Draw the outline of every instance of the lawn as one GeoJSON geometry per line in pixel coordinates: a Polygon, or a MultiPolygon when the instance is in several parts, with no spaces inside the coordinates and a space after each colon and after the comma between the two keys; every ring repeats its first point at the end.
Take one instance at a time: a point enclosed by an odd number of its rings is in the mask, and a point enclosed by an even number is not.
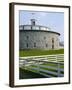
{"type": "Polygon", "coordinates": [[[46,55],[57,54],[64,54],[64,49],[54,50],[37,50],[33,49],[31,50],[20,50],[19,53],[19,57],[34,56],[46,55]]]}
{"type": "MultiPolygon", "coordinates": [[[[20,79],[24,78],[22,79],[27,78],[40,78],[45,77],[41,75],[38,73],[43,73],[51,76],[52,77],[57,77],[57,75],[52,74],[40,71],[39,72],[37,68],[39,68],[39,66],[37,65],[38,66],[34,65],[30,65],[25,67],[20,68],[20,79]],[[36,69],[35,70],[35,68],[36,68],[36,69]]],[[[39,65],[47,66],[51,66],[57,68],[58,68],[58,65],[55,63],[43,63],[45,64],[41,64],[39,65]]],[[[59,71],[57,70],[53,68],[54,69],[45,67],[40,67],[40,69],[41,69],[49,71],[56,72],[57,73],[59,71]]],[[[62,69],[64,69],[64,65],[61,64],[60,67],[62,69]]],[[[64,72],[62,71],[59,72],[62,74],[64,74],[64,72]]]]}
{"type": "MultiPolygon", "coordinates": [[[[39,64],[42,65],[40,66],[37,65],[33,65],[27,66],[28,70],[31,68],[38,68],[46,70],[56,72],[58,72],[58,70],[54,69],[57,68],[58,68],[58,64],[56,63],[48,62],[50,63],[39,64]],[[47,66],[51,66],[53,67],[55,68],[48,68],[47,66]],[[47,67],[40,67],[43,66],[45,66],[47,67]]],[[[63,69],[64,69],[64,64],[60,64],[60,68],[63,69]]],[[[38,69],[37,70],[33,70],[31,71],[37,72],[38,69]]],[[[63,73],[63,72],[62,71],[62,73],[63,73]]]]}
{"type": "Polygon", "coordinates": [[[31,72],[31,71],[20,68],[19,70],[20,74],[19,75],[19,79],[25,79],[38,78],[45,78],[45,76],[39,74],[34,72],[31,72]]]}
{"type": "MultiPolygon", "coordinates": [[[[54,50],[38,50],[32,49],[34,50],[20,50],[19,53],[19,57],[24,57],[31,56],[35,56],[46,55],[59,54],[64,54],[64,49],[54,50]]],[[[37,66],[36,66],[32,64],[32,65],[25,67],[20,68],[19,71],[20,73],[19,78],[22,79],[36,78],[43,78],[45,77],[41,75],[36,71],[38,70],[34,70],[34,68],[37,68],[37,66]],[[33,69],[32,69],[32,68],[33,68],[33,69]]],[[[53,63],[49,62],[51,63],[46,63],[40,64],[46,66],[58,67],[59,66],[55,63],[53,63]]],[[[42,68],[40,69],[42,69],[54,72],[58,72],[58,71],[53,69],[47,68],[40,67],[42,68]]],[[[50,75],[53,77],[57,77],[58,76],[51,74],[47,74],[50,75]]],[[[60,68],[63,69],[64,69],[64,65],[60,65],[60,68]]],[[[61,72],[61,74],[64,74],[64,72],[61,72]]],[[[64,62],[64,60],[60,61],[63,62],[64,62]]],[[[44,71],[43,73],[45,74],[44,71]]]]}

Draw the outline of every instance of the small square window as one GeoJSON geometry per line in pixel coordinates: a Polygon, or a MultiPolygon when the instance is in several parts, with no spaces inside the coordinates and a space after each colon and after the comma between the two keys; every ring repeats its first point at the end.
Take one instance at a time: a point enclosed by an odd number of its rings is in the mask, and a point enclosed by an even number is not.
{"type": "Polygon", "coordinates": [[[54,43],[54,38],[52,38],[52,43],[54,43]]]}
{"type": "Polygon", "coordinates": [[[27,48],[29,47],[28,44],[29,43],[26,44],[27,48]]]}
{"type": "Polygon", "coordinates": [[[43,38],[46,39],[46,37],[43,38]]]}
{"type": "Polygon", "coordinates": [[[46,44],[46,47],[48,47],[48,44],[46,44]]]}
{"type": "Polygon", "coordinates": [[[34,43],[34,47],[36,47],[36,43],[34,43]]]}
{"type": "Polygon", "coordinates": [[[29,36],[27,36],[27,41],[29,38],[29,36]]]}

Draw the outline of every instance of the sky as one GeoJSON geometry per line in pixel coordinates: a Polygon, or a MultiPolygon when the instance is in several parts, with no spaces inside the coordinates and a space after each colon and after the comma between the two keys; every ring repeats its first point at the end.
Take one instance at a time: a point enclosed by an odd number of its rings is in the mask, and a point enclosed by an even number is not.
{"type": "Polygon", "coordinates": [[[31,24],[30,18],[31,19],[36,19],[36,25],[40,25],[49,27],[50,29],[51,27],[51,31],[55,31],[61,34],[60,37],[60,41],[64,41],[64,13],[62,12],[48,12],[42,11],[44,12],[34,11],[30,11],[20,10],[19,13],[19,25],[22,25],[31,24]]]}

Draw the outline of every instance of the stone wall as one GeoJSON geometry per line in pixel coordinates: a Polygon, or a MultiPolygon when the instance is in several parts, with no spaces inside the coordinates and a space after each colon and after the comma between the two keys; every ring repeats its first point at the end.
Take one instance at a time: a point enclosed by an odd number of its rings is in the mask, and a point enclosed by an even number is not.
{"type": "Polygon", "coordinates": [[[27,31],[27,30],[24,31],[24,30],[20,30],[20,32],[19,32],[19,45],[20,47],[19,47],[20,49],[45,49],[45,50],[49,50],[49,49],[59,49],[59,35],[57,33],[48,32],[47,31],[45,32],[45,31],[41,31],[39,30],[39,31],[36,31],[36,30],[35,31],[34,30],[33,31],[32,30],[27,31]],[[53,42],[52,39],[54,39],[53,42]],[[54,44],[54,45],[53,44],[54,44]],[[53,45],[53,46],[52,46],[53,45]]]}

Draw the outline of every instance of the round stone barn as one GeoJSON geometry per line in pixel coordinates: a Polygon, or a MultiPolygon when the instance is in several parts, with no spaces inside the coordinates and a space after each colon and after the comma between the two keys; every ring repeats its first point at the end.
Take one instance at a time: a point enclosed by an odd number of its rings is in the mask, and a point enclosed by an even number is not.
{"type": "Polygon", "coordinates": [[[31,24],[29,25],[20,25],[19,28],[19,48],[20,50],[25,49],[39,49],[48,50],[55,49],[59,49],[59,39],[60,33],[52,31],[49,27],[38,25],[36,25],[36,20],[35,19],[31,19],[31,24]]]}

